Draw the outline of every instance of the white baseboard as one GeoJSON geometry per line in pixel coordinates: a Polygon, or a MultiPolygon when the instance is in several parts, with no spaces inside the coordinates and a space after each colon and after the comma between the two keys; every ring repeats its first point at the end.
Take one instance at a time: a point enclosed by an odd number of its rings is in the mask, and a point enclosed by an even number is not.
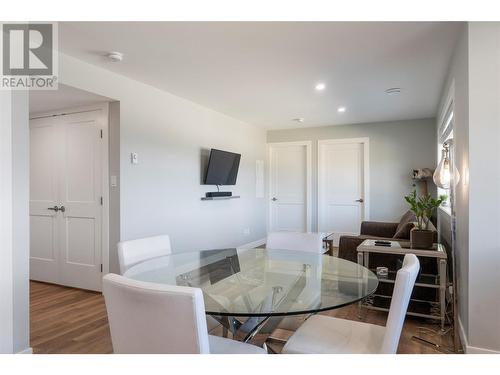
{"type": "Polygon", "coordinates": [[[16,353],[17,354],[33,354],[33,350],[32,347],[29,347],[25,349],[16,353]]]}
{"type": "Polygon", "coordinates": [[[468,345],[467,346],[464,353],[469,354],[500,354],[500,351],[491,350],[491,349],[480,348],[468,345]]]}
{"type": "Polygon", "coordinates": [[[464,327],[460,318],[459,316],[458,319],[459,333],[464,352],[467,354],[500,354],[500,351],[497,351],[489,349],[481,348],[469,345],[467,336],[466,335],[464,327]]]}
{"type": "Polygon", "coordinates": [[[263,238],[249,243],[238,246],[237,249],[241,250],[250,249],[256,248],[265,244],[266,240],[266,238],[263,238]]]}

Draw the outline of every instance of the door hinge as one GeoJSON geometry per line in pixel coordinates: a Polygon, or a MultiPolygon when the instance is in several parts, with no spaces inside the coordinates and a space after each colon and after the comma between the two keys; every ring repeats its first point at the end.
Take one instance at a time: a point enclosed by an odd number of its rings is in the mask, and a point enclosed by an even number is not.
{"type": "Polygon", "coordinates": [[[100,137],[102,140],[103,136],[103,131],[101,128],[100,133],[100,137]]]}
{"type": "Polygon", "coordinates": [[[100,200],[101,207],[103,204],[103,198],[101,195],[100,200]]]}
{"type": "Polygon", "coordinates": [[[103,264],[100,264],[100,271],[102,274],[103,270],[103,264]]]}

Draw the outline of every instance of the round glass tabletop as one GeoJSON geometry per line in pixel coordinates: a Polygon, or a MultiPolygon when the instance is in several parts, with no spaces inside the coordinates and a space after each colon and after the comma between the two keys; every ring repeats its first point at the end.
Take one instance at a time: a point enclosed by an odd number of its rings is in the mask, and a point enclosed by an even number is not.
{"type": "Polygon", "coordinates": [[[379,284],[376,275],[365,267],[349,261],[326,255],[287,250],[251,249],[246,250],[225,249],[176,253],[167,256],[155,258],[136,265],[127,270],[124,276],[137,280],[164,284],[197,287],[203,290],[206,313],[211,315],[226,316],[277,316],[312,313],[341,307],[357,301],[373,293],[379,284]]]}

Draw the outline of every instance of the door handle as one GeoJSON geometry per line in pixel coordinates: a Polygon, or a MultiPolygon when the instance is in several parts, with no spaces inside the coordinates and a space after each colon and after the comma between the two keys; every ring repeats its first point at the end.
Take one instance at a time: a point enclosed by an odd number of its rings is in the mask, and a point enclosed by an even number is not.
{"type": "Polygon", "coordinates": [[[354,201],[357,202],[363,203],[364,201],[365,200],[361,198],[354,201]]]}
{"type": "Polygon", "coordinates": [[[64,213],[66,209],[65,210],[65,206],[57,207],[59,206],[56,206],[47,208],[48,210],[52,210],[56,212],[60,211],[64,213]]]}
{"type": "Polygon", "coordinates": [[[278,198],[274,197],[270,200],[275,201],[277,201],[277,199],[278,198]]]}

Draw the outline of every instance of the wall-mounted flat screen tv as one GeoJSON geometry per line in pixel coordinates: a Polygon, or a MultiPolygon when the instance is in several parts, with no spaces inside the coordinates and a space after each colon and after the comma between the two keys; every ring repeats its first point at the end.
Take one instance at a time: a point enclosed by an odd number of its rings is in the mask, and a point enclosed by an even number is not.
{"type": "Polygon", "coordinates": [[[236,183],[241,155],[234,153],[215,149],[211,149],[207,170],[205,176],[204,184],[209,185],[235,185],[236,183]]]}

